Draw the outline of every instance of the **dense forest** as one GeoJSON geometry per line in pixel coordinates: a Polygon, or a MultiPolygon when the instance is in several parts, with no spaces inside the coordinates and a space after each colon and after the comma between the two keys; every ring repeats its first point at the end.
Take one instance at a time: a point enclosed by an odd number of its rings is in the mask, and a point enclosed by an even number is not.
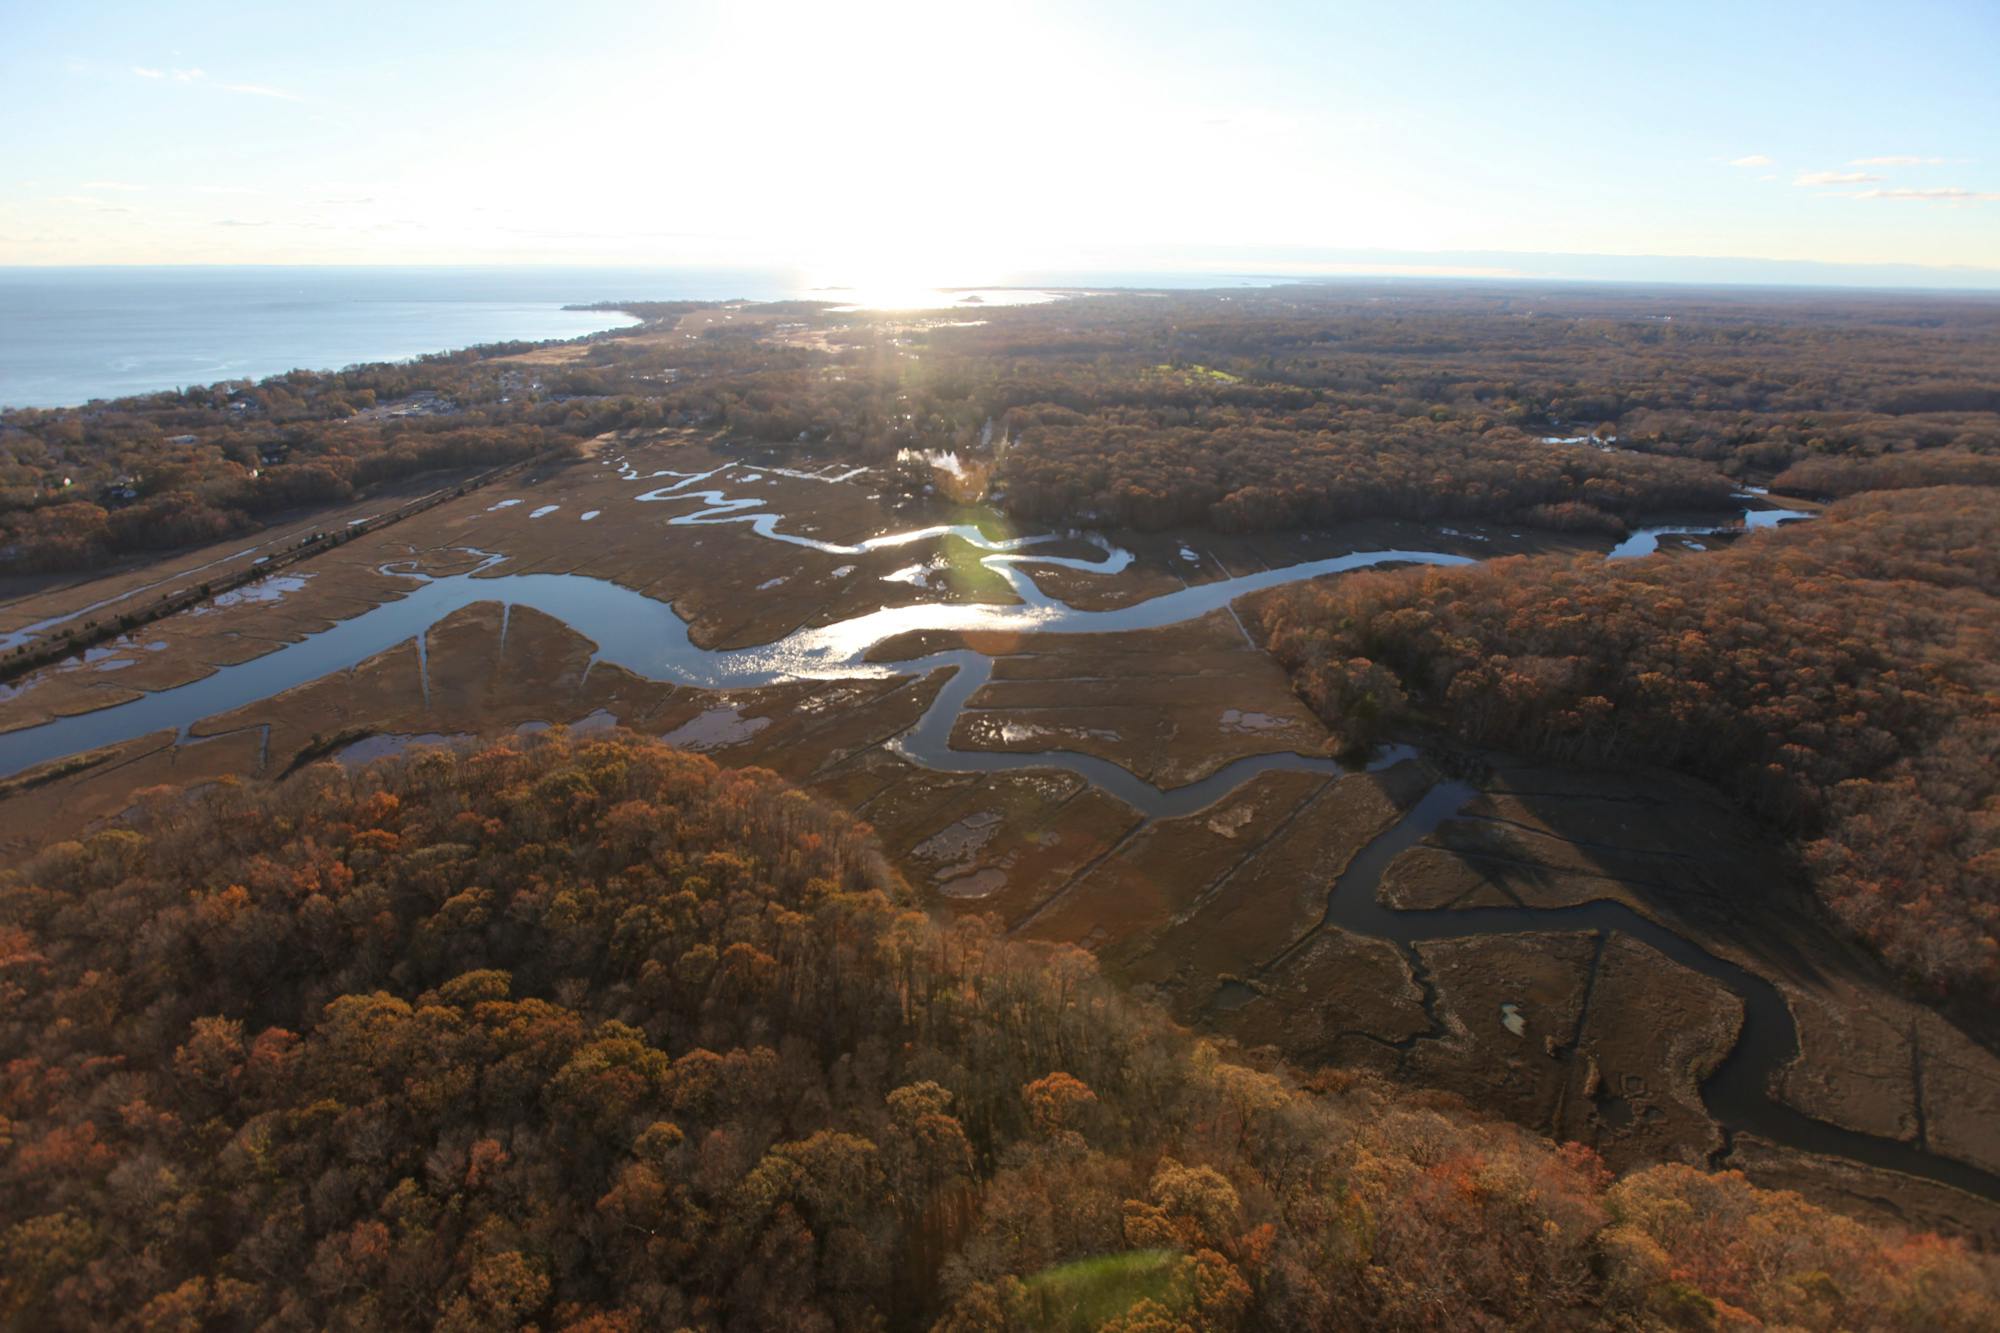
{"type": "Polygon", "coordinates": [[[1005,419],[1024,441],[1004,459],[999,475],[1010,509],[1027,519],[1051,522],[1082,518],[1146,530],[1203,526],[1227,531],[1326,525],[1364,517],[1499,518],[1545,527],[1623,534],[1626,519],[1644,510],[1723,507],[1733,488],[1718,472],[1676,461],[1551,446],[1486,422],[1471,427],[1364,412],[1260,411],[1216,406],[1196,411],[1129,409],[1082,414],[1056,407],[1016,409],[1005,419]]]}
{"type": "Polygon", "coordinates": [[[650,741],[555,734],[464,753],[432,752],[355,773],[321,764],[280,785],[150,791],[135,817],[0,877],[0,1325],[20,1329],[373,1328],[1110,1330],[1826,1327],[1984,1329],[2000,1321],[2000,1266],[1950,1241],[1873,1230],[1730,1174],[1664,1165],[1612,1180],[1591,1155],[1360,1076],[1246,1064],[1108,989],[1083,953],[1007,943],[977,919],[938,924],[915,910],[860,828],[758,770],[732,772],[650,741]]]}
{"type": "Polygon", "coordinates": [[[996,498],[1026,522],[1274,528],[1369,516],[1490,518],[1549,527],[1618,533],[1637,513],[1723,504],[1731,482],[1774,480],[1781,489],[1832,497],[1869,489],[1996,481],[2000,437],[2000,303],[1976,297],[1699,292],[1350,282],[1209,293],[1110,295],[980,311],[978,319],[848,311],[822,304],[628,303],[646,322],[585,341],[562,357],[516,360],[517,345],[46,411],[0,413],[0,568],[68,570],[136,551],[184,546],[252,526],[279,510],[339,502],[376,483],[436,468],[488,465],[566,449],[605,430],[696,426],[743,446],[830,449],[860,461],[888,463],[902,450],[955,449],[996,479],[996,498]],[[676,332],[685,315],[705,319],[695,334],[676,332]]]}
{"type": "Polygon", "coordinates": [[[1987,489],[1941,488],[1865,495],[1837,503],[1822,520],[1744,539],[1726,552],[1625,562],[1544,557],[1496,561],[1476,568],[1365,574],[1273,591],[1249,603],[1253,624],[1342,743],[1362,747],[1392,730],[1428,721],[1464,740],[1584,763],[1665,765],[1717,783],[1795,838],[1817,892],[1842,922],[1928,988],[1982,1008],[2000,995],[2000,637],[2000,509],[1987,489]]]}

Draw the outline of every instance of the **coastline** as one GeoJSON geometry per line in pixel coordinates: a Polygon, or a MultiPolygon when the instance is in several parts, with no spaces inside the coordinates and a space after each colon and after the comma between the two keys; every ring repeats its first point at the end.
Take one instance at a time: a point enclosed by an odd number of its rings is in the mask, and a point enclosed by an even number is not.
{"type": "Polygon", "coordinates": [[[557,277],[525,283],[500,275],[415,271],[254,271],[234,268],[196,271],[93,269],[0,269],[0,411],[64,408],[216,383],[255,382],[296,370],[327,372],[362,364],[399,363],[494,343],[560,341],[628,327],[640,321],[624,312],[578,308],[599,296],[599,282],[570,282],[557,277]]]}

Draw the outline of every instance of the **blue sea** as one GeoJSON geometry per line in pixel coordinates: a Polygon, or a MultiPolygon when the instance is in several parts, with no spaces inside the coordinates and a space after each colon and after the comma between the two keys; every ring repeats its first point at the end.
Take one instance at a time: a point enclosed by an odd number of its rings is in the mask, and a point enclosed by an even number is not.
{"type": "MultiPolygon", "coordinates": [[[[258,379],[296,369],[329,370],[502,341],[568,338],[630,324],[618,312],[565,310],[567,305],[607,301],[857,299],[849,289],[813,286],[802,273],[773,268],[341,267],[205,266],[0,268],[0,407],[56,407],[227,380],[258,379]]],[[[1206,272],[1134,271],[1046,274],[1011,279],[1012,287],[1205,287],[1267,284],[1273,277],[1206,272]]],[[[982,288],[987,303],[1005,304],[1028,294],[982,288]]],[[[964,292],[945,290],[936,304],[951,306],[964,292]]]]}
{"type": "MultiPolygon", "coordinates": [[[[679,268],[130,267],[0,268],[0,407],[56,407],[194,385],[408,358],[485,343],[575,337],[633,322],[617,312],[565,310],[564,306],[614,300],[850,299],[845,289],[812,287],[801,274],[778,269],[679,268]]],[[[1223,286],[1272,280],[1220,274],[1132,272],[1059,275],[1068,286],[1223,286]]],[[[986,297],[1006,304],[1007,293],[988,291],[986,297]]]]}
{"type": "Polygon", "coordinates": [[[489,342],[572,337],[632,322],[618,313],[563,310],[563,305],[620,299],[772,299],[795,294],[796,282],[784,273],[722,270],[568,270],[543,268],[105,267],[97,268],[0,268],[0,406],[62,406],[171,388],[392,360],[489,342]]]}

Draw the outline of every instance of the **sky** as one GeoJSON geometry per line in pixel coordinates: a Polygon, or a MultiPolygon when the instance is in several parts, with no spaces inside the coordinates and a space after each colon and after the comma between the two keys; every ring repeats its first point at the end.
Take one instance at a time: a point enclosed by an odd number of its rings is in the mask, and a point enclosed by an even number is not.
{"type": "Polygon", "coordinates": [[[1924,266],[1943,285],[2000,283],[2000,2],[1902,3],[1230,3],[827,3],[378,3],[315,5],[0,0],[0,78],[10,129],[0,140],[0,264],[347,263],[412,264],[787,264],[839,282],[990,282],[1028,271],[1155,269],[1507,272],[1511,256],[1730,256],[1823,264],[1924,266]]]}

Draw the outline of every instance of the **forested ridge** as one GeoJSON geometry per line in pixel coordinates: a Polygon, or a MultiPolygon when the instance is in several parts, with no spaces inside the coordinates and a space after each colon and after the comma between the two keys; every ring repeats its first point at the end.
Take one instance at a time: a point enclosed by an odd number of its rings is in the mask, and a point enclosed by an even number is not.
{"type": "Polygon", "coordinates": [[[303,373],[64,409],[0,413],[0,569],[77,569],[130,553],[208,542],[289,509],[342,502],[378,483],[437,468],[487,465],[567,450],[602,431],[689,426],[747,447],[822,450],[887,465],[903,450],[955,449],[996,478],[998,500],[1026,522],[1267,529],[1369,516],[1476,517],[1575,530],[1620,532],[1638,513],[1725,504],[1732,481],[1761,480],[1815,496],[1942,483],[1993,484],[2000,458],[2000,302],[1977,297],[1344,283],[1205,293],[1107,295],[980,312],[979,319],[835,310],[823,303],[627,303],[646,323],[592,339],[561,360],[511,361],[509,345],[323,374],[303,373]],[[708,319],[695,334],[676,333],[683,316],[708,319]]]}
{"type": "Polygon", "coordinates": [[[938,924],[916,911],[859,827],[758,770],[730,772],[652,741],[556,734],[349,771],[321,764],[280,785],[154,790],[126,823],[49,850],[0,884],[0,1324],[17,1329],[145,1328],[952,1329],[1984,1328],[2000,1319],[2000,1270],[1954,1242],[1871,1229],[1727,1174],[1663,1165],[1611,1181],[1592,1155],[1358,1075],[1248,1065],[1107,988],[1084,953],[1007,943],[977,919],[938,924]]]}
{"type": "Polygon", "coordinates": [[[1723,552],[1613,563],[1596,559],[1515,558],[1473,568],[1364,574],[1273,591],[1248,603],[1253,625],[1342,743],[1358,747],[1427,721],[1464,740],[1584,763],[1665,765],[1717,783],[1796,841],[1815,891],[1842,922],[1930,991],[1982,1008],[2000,993],[2000,567],[2000,510],[1990,489],[1939,488],[1864,495],[1834,505],[1821,520],[1747,538],[1723,552]]]}

